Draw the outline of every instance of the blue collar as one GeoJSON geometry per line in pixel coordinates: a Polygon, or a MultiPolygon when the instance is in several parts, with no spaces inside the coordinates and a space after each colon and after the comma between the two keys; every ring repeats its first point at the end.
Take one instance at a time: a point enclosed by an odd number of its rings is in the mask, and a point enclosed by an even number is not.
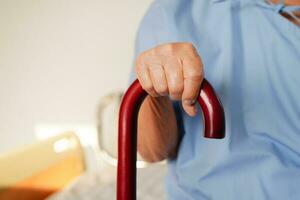
{"type": "Polygon", "coordinates": [[[278,3],[273,3],[269,0],[212,0],[213,3],[219,3],[229,1],[236,2],[238,1],[243,2],[252,3],[261,7],[273,10],[274,11],[277,13],[286,13],[292,17],[300,23],[300,18],[295,15],[294,12],[299,11],[300,11],[300,5],[298,6],[287,6],[284,4],[284,0],[280,0],[280,2],[278,3]]]}

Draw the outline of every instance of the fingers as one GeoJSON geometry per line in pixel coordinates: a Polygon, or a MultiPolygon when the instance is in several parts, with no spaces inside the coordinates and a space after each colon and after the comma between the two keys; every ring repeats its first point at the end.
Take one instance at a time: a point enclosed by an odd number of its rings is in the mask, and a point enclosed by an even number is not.
{"type": "Polygon", "coordinates": [[[155,90],[160,96],[164,96],[168,95],[168,87],[167,83],[164,69],[162,65],[162,64],[155,63],[151,63],[148,67],[153,86],[155,90]]]}
{"type": "Polygon", "coordinates": [[[159,96],[157,92],[155,90],[151,79],[149,70],[145,64],[146,63],[137,61],[136,67],[136,71],[137,77],[142,87],[149,95],[153,97],[157,97],[159,96]]]}
{"type": "Polygon", "coordinates": [[[195,104],[197,100],[197,98],[199,94],[201,84],[203,80],[203,67],[200,58],[184,58],[182,61],[183,68],[184,86],[184,90],[182,96],[182,104],[185,111],[191,116],[195,116],[197,112],[196,106],[195,104]]]}
{"type": "Polygon", "coordinates": [[[200,57],[197,53],[196,48],[190,43],[169,43],[171,44],[160,45],[154,48],[144,52],[138,57],[136,64],[136,70],[137,76],[144,90],[153,97],[170,95],[170,98],[176,100],[182,100],[182,104],[185,111],[188,115],[193,116],[195,115],[197,111],[195,105],[203,78],[203,66],[200,57]]]}
{"type": "Polygon", "coordinates": [[[167,82],[169,93],[171,99],[176,100],[181,100],[182,94],[184,88],[183,75],[182,68],[182,64],[179,58],[175,57],[166,57],[164,61],[164,66],[167,82]]]}

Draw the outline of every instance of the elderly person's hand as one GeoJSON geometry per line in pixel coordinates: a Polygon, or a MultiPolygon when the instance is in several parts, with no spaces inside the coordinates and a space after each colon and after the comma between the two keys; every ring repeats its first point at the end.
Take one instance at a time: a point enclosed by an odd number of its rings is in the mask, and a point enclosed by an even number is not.
{"type": "Polygon", "coordinates": [[[163,44],[144,52],[140,54],[136,61],[136,70],[137,76],[144,90],[146,90],[148,94],[154,97],[170,95],[171,98],[175,100],[182,100],[183,107],[187,114],[194,116],[197,112],[195,104],[200,88],[204,73],[202,61],[195,48],[191,43],[170,43],[168,44],[163,44]]]}

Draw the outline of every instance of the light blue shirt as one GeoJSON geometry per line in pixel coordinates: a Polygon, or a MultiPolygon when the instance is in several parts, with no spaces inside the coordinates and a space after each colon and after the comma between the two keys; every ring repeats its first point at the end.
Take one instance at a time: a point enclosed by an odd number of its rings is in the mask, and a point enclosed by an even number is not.
{"type": "MultiPolygon", "coordinates": [[[[202,118],[200,114],[193,118],[189,117],[183,110],[180,102],[174,101],[174,106],[177,112],[177,119],[180,126],[182,137],[178,157],[174,160],[168,161],[169,170],[166,179],[166,188],[168,200],[259,200],[263,199],[278,200],[300,200],[300,28],[279,14],[280,10],[288,10],[292,8],[277,5],[273,5],[261,0],[157,0],[151,6],[140,24],[136,42],[136,55],[159,44],[171,42],[193,42],[204,62],[205,76],[213,86],[224,106],[226,121],[226,138],[222,140],[205,139],[202,135],[202,118]]],[[[130,78],[131,83],[136,77],[133,69],[130,78]]]]}

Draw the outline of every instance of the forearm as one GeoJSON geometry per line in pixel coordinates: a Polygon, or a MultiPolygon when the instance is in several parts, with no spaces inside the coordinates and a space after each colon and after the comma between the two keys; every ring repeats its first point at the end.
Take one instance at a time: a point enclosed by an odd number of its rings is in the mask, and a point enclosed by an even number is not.
{"type": "Polygon", "coordinates": [[[136,58],[135,69],[137,77],[142,87],[149,95],[142,104],[138,118],[138,151],[145,160],[153,162],[159,161],[168,158],[172,158],[176,156],[179,142],[179,134],[175,112],[171,99],[180,100],[182,105],[182,109],[190,116],[196,116],[197,109],[194,103],[199,94],[200,87],[203,79],[203,65],[201,59],[192,43],[181,42],[175,43],[162,44],[143,52],[136,58]]]}
{"type": "Polygon", "coordinates": [[[145,161],[154,162],[160,161],[167,158],[173,158],[176,156],[178,145],[178,130],[175,113],[172,103],[169,98],[165,96],[161,97],[155,97],[147,96],[141,106],[138,117],[138,151],[145,161]]]}

